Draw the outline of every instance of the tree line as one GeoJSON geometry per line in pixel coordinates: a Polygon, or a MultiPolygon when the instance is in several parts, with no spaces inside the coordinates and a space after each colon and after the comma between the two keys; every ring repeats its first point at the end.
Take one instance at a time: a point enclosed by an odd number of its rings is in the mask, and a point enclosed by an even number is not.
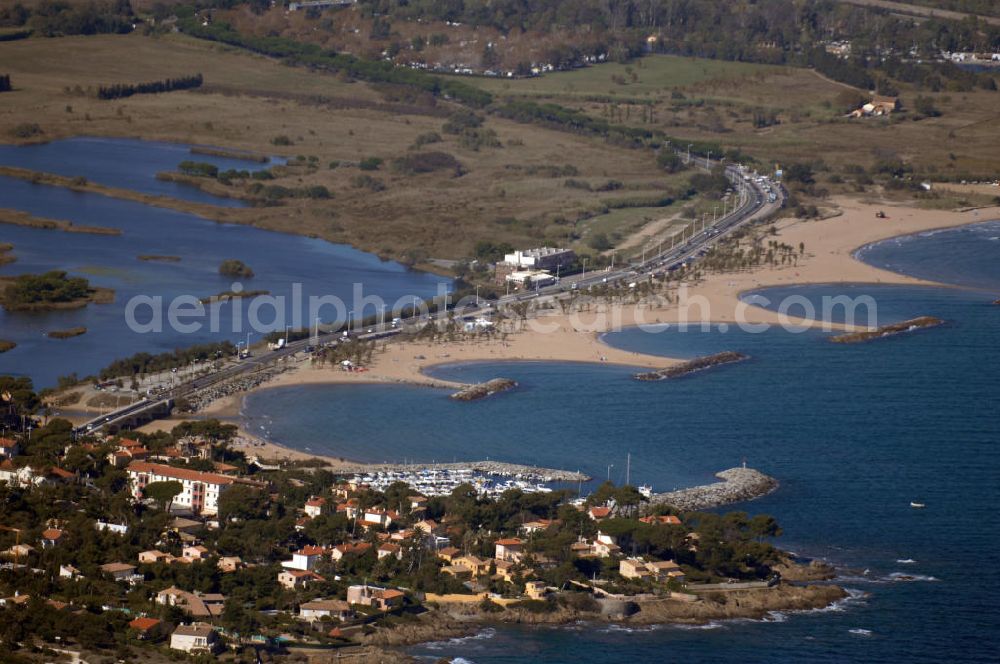
{"type": "Polygon", "coordinates": [[[153,94],[181,90],[197,88],[203,84],[203,75],[199,73],[194,75],[177,78],[169,78],[157,81],[129,84],[125,83],[98,87],[97,98],[104,100],[109,100],[129,97],[136,94],[153,94]]]}

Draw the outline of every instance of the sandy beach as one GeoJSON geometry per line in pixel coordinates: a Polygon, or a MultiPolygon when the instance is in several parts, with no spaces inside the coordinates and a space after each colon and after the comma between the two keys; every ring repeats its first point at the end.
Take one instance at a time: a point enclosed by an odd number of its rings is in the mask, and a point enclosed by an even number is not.
{"type": "MultiPolygon", "coordinates": [[[[682,284],[678,293],[687,307],[664,303],[596,304],[583,311],[544,310],[521,324],[521,329],[482,340],[379,343],[370,365],[362,372],[346,372],[335,366],[316,366],[306,360],[257,389],[324,383],[409,383],[456,390],[463,386],[427,376],[428,369],[443,364],[481,361],[507,361],[602,362],[649,369],[666,368],[681,360],[630,352],[610,347],[600,340],[603,333],[637,325],[675,324],[681,322],[819,325],[740,302],[740,293],[766,287],[827,283],[939,285],[869,266],[854,258],[853,253],[865,245],[893,237],[1000,218],[1000,207],[963,211],[937,211],[843,198],[832,200],[842,213],[820,220],[783,219],[774,223],[778,234],[772,238],[797,248],[804,244],[805,252],[795,266],[761,267],[739,272],[709,274],[697,283],[682,284]],[[883,219],[875,216],[881,209],[888,217],[883,219]]],[[[263,459],[310,459],[318,456],[282,447],[241,430],[242,444],[263,459]]],[[[237,422],[243,395],[234,395],[215,401],[198,415],[237,422]]],[[[173,427],[179,420],[165,420],[148,424],[142,431],[173,427]]],[[[344,459],[321,457],[335,467],[344,459]]],[[[838,325],[828,325],[828,329],[845,329],[838,325]]]]}

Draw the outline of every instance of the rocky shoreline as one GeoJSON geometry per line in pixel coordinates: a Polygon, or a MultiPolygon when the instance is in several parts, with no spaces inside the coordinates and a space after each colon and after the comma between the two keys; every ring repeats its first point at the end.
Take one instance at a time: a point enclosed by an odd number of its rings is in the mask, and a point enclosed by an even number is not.
{"type": "Polygon", "coordinates": [[[486,382],[468,386],[452,394],[451,398],[458,401],[471,401],[480,399],[513,389],[517,386],[517,382],[511,379],[503,378],[496,378],[486,382]]]}
{"type": "Polygon", "coordinates": [[[826,608],[849,596],[843,588],[833,585],[797,585],[783,583],[768,589],[717,592],[694,601],[665,597],[644,596],[629,603],[632,613],[626,617],[604,614],[599,602],[583,594],[583,600],[558,601],[552,611],[539,612],[513,607],[497,611],[483,611],[477,603],[447,604],[428,611],[417,619],[364,637],[364,644],[385,647],[400,647],[471,635],[487,627],[504,624],[557,626],[577,623],[612,624],[624,627],[668,624],[701,625],[720,620],[748,619],[759,620],[779,611],[805,611],[826,608]]]}
{"type": "Polygon", "coordinates": [[[901,322],[884,325],[874,329],[842,334],[830,337],[830,342],[846,344],[860,343],[926,328],[935,327],[943,324],[944,320],[931,316],[922,316],[901,322]]]}
{"type": "Polygon", "coordinates": [[[777,480],[754,469],[742,467],[736,467],[715,474],[723,481],[665,493],[654,494],[649,501],[651,505],[667,505],[681,511],[695,511],[709,509],[728,504],[753,500],[774,491],[779,485],[777,480]]]}
{"type": "Polygon", "coordinates": [[[655,381],[681,377],[689,374],[725,364],[746,361],[750,357],[734,351],[725,351],[715,354],[696,358],[677,365],[654,371],[634,374],[633,378],[640,381],[655,381]]]}

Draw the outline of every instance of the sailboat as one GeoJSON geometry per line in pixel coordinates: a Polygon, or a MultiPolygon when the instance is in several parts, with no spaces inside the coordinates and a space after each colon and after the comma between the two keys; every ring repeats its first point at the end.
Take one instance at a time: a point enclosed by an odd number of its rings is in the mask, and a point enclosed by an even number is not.
{"type": "Polygon", "coordinates": [[[911,501],[909,505],[913,508],[921,509],[926,507],[925,503],[911,501]]]}

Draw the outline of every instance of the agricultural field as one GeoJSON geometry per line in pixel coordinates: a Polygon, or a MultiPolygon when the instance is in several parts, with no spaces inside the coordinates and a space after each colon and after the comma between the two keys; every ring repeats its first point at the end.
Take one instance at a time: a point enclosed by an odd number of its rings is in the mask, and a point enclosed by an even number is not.
{"type": "MultiPolygon", "coordinates": [[[[348,81],[339,76],[286,66],[270,59],[180,35],[149,37],[134,34],[126,36],[70,37],[52,40],[34,38],[0,44],[0,57],[15,89],[0,98],[0,140],[15,141],[22,126],[36,124],[41,133],[21,140],[48,140],[77,135],[122,136],[210,145],[302,159],[272,183],[291,188],[325,186],[332,196],[322,200],[289,198],[274,206],[212,210],[210,216],[222,220],[323,237],[418,265],[430,258],[464,258],[481,239],[530,246],[542,244],[580,244],[585,229],[576,221],[599,207],[608,194],[565,186],[566,177],[621,181],[623,188],[664,189],[669,181],[655,182],[658,171],[651,151],[609,146],[604,140],[486,116],[478,143],[444,130],[444,123],[460,108],[410,89],[348,81]],[[162,80],[202,73],[205,85],[197,89],[100,101],[93,92],[101,85],[162,80]],[[414,173],[392,167],[394,160],[429,151],[450,155],[461,167],[414,173]],[[382,159],[372,171],[360,170],[362,160],[382,159]]],[[[224,186],[213,179],[200,183],[211,192],[224,186]]]]}
{"type": "Polygon", "coordinates": [[[859,166],[869,168],[881,161],[902,159],[927,179],[953,179],[965,173],[986,176],[1000,172],[1000,154],[992,147],[990,130],[1000,121],[1000,93],[993,91],[918,93],[901,83],[899,95],[904,110],[890,118],[845,119],[849,100],[870,94],[827,79],[811,69],[769,66],[669,56],[649,56],[625,65],[609,64],[522,80],[468,79],[500,96],[558,103],[616,123],[664,131],[668,135],[695,141],[715,141],[728,148],[737,148],[769,167],[775,163],[818,162],[832,173],[852,172],[859,166]],[[922,118],[913,110],[918,96],[928,97],[940,116],[922,118]]]}

